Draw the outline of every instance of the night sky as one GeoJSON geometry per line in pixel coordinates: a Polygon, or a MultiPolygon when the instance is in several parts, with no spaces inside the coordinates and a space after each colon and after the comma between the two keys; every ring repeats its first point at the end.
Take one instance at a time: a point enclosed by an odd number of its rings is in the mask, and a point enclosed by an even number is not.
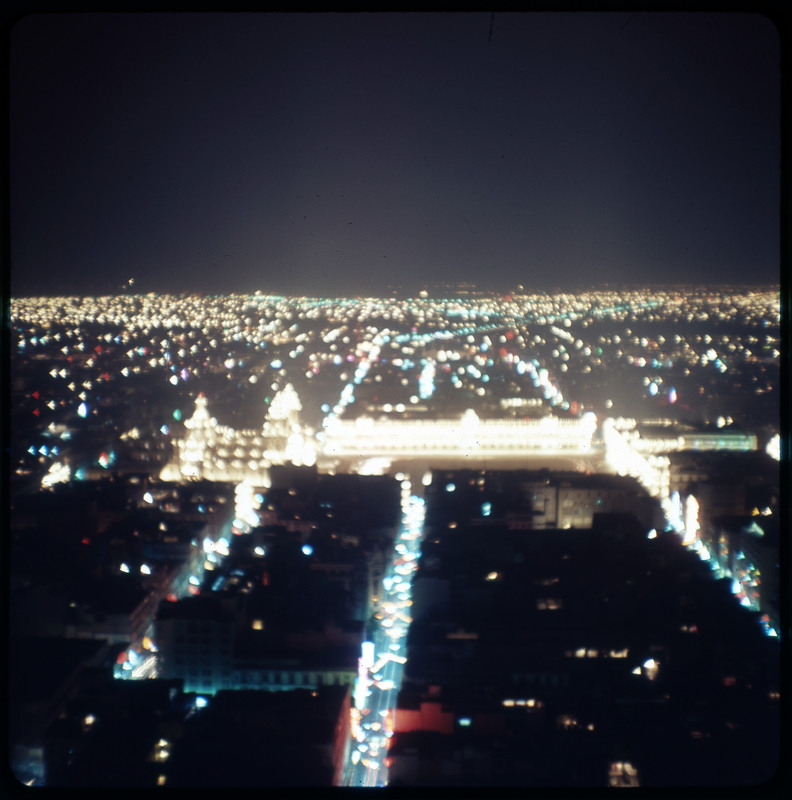
{"type": "Polygon", "coordinates": [[[321,295],[384,294],[393,283],[417,290],[424,281],[471,281],[488,290],[505,291],[521,283],[528,291],[648,283],[778,282],[779,274],[780,113],[778,36],[772,22],[756,14],[696,14],[489,14],[176,14],[29,15],[14,27],[11,40],[10,149],[11,295],[114,294],[132,277],[136,292],[249,292],[321,295]]]}

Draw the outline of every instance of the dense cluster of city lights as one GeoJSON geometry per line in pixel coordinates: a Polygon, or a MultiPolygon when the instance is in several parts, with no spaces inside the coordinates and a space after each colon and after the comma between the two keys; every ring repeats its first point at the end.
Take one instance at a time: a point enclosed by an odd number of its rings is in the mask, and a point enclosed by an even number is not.
{"type": "Polygon", "coordinates": [[[670,481],[670,462],[667,456],[644,455],[635,446],[639,440],[628,432],[619,430],[614,420],[607,419],[603,421],[602,430],[607,460],[617,473],[623,476],[628,475],[637,479],[652,496],[662,500],[668,497],[670,481]]]}
{"type": "MultiPolygon", "coordinates": [[[[506,296],[420,297],[406,299],[282,297],[262,294],[214,296],[125,295],[102,297],[12,298],[10,309],[12,354],[22,360],[51,359],[47,381],[33,386],[25,405],[50,435],[68,441],[73,433],[100,420],[107,397],[135,390],[146,375],[163,381],[162,395],[173,392],[173,420],[179,421],[188,396],[192,401],[208,380],[219,376],[236,383],[239,393],[259,387],[276,397],[288,381],[312,401],[304,411],[320,445],[329,427],[354,405],[353,414],[454,416],[443,411],[443,405],[498,402],[501,409],[538,416],[550,409],[575,416],[593,410],[602,418],[612,410],[650,418],[669,406],[688,407],[710,396],[719,426],[732,424],[728,393],[760,395],[774,392],[780,352],[780,297],[776,289],[683,289],[533,294],[520,290],[506,296]],[[613,369],[619,371],[622,391],[611,394],[613,369]],[[321,401],[340,384],[343,388],[335,403],[321,401]],[[305,387],[318,382],[318,392],[305,387]]],[[[42,485],[81,477],[89,467],[112,468],[114,453],[97,452],[92,463],[75,463],[53,449],[42,455],[39,440],[11,454],[17,474],[55,466],[42,485]]],[[[315,444],[295,434],[288,447],[289,457],[310,464],[315,444]]],[[[170,438],[172,421],[161,420],[162,437],[170,438]]],[[[234,480],[242,480],[244,467],[238,464],[234,480]]],[[[198,442],[189,461],[199,461],[198,442]]],[[[768,452],[781,453],[772,440],[768,452]]]]}
{"type": "MultiPolygon", "coordinates": [[[[231,479],[238,487],[234,527],[242,533],[257,524],[254,486],[267,489],[271,463],[315,464],[317,455],[337,441],[359,450],[354,434],[378,442],[407,439],[397,421],[411,424],[412,435],[426,441],[438,419],[453,426],[452,440],[472,450],[479,436],[503,426],[503,437],[519,443],[514,433],[522,424],[536,442],[571,438],[588,446],[598,429],[609,469],[636,478],[661,504],[667,524],[718,573],[724,571],[699,535],[696,497],[670,496],[668,451],[685,448],[684,438],[655,437],[635,431],[636,418],[657,417],[712,397],[712,421],[726,433],[738,415],[729,405],[728,392],[759,396],[776,393],[780,349],[780,294],[777,290],[684,288],[542,294],[518,290],[509,295],[394,298],[323,298],[252,295],[199,296],[124,295],[109,297],[12,298],[10,308],[12,358],[19,364],[47,364],[47,371],[36,376],[20,406],[40,428],[35,440],[15,438],[11,467],[20,475],[36,470],[36,480],[45,488],[84,477],[86,468],[68,452],[75,435],[102,422],[107,397],[135,390],[142,378],[151,377],[162,396],[173,398],[173,416],[155,421],[159,434],[180,449],[179,468],[167,479],[231,479]],[[219,378],[233,388],[233,396],[260,392],[263,427],[240,430],[211,417],[202,394],[207,382],[219,378]],[[184,436],[177,435],[183,411],[195,404],[195,414],[183,422],[184,436]],[[611,413],[628,415],[627,424],[605,418],[611,413]],[[498,411],[508,419],[492,420],[498,411]]],[[[735,579],[736,595],[742,604],[756,604],[752,564],[735,579]]],[[[105,443],[93,453],[88,466],[111,471],[117,462],[117,451],[105,443]]],[[[374,447],[359,471],[384,472],[391,462],[374,447]]],[[[116,432],[119,442],[137,442],[141,437],[137,420],[116,432]]],[[[222,537],[207,554],[207,566],[224,557],[222,537]]],[[[781,441],[776,432],[765,449],[780,460],[781,441]]],[[[227,420],[227,410],[212,397],[212,412],[227,420]]],[[[128,662],[125,674],[138,674],[140,665],[128,662]]],[[[195,594],[202,578],[195,574],[190,591],[195,594]]]]}
{"type": "MultiPolygon", "coordinates": [[[[216,297],[135,295],[92,298],[13,298],[10,322],[15,333],[14,350],[25,354],[47,350],[78,358],[81,369],[102,366],[107,354],[121,352],[128,362],[118,373],[124,377],[159,368],[170,384],[196,380],[212,369],[242,374],[253,384],[265,377],[284,378],[288,367],[298,367],[307,380],[329,365],[343,367],[362,343],[389,345],[402,351],[431,347],[447,339],[440,362],[475,356],[478,362],[469,364],[485,384],[486,368],[507,357],[500,349],[507,342],[520,351],[543,350],[542,366],[518,353],[510,353],[510,363],[534,366],[558,374],[595,372],[610,364],[625,364],[636,369],[647,395],[672,400],[679,390],[668,382],[667,372],[678,367],[683,371],[710,367],[723,374],[745,362],[780,358],[780,305],[777,291],[702,292],[688,291],[603,292],[452,299],[415,298],[410,300],[287,298],[259,294],[216,297]],[[653,323],[687,323],[670,336],[650,330],[653,323]],[[719,323],[738,322],[749,332],[736,335],[719,323]],[[412,333],[399,333],[407,325],[412,333]]],[[[113,379],[103,372],[79,384],[73,380],[74,364],[55,370],[55,377],[70,383],[77,398],[94,384],[113,379]]],[[[453,384],[463,387],[463,376],[476,376],[463,362],[454,373],[453,384]]],[[[412,363],[423,372],[432,359],[420,358],[412,363]]]]}

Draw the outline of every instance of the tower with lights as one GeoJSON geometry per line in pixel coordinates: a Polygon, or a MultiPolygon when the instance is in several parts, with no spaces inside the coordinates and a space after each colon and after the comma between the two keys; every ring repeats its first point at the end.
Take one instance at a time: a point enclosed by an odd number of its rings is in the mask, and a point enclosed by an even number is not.
{"type": "Polygon", "coordinates": [[[204,466],[208,450],[213,446],[216,436],[217,420],[209,415],[206,397],[200,392],[195,401],[195,410],[191,418],[184,422],[189,434],[184,439],[178,442],[180,466],[180,471],[183,476],[200,478],[204,476],[204,466]]]}
{"type": "Polygon", "coordinates": [[[268,443],[267,449],[273,462],[281,463],[286,462],[298,465],[313,465],[316,460],[316,450],[315,443],[308,430],[303,427],[300,417],[302,407],[298,394],[290,382],[274,396],[263,427],[263,433],[268,443]]]}

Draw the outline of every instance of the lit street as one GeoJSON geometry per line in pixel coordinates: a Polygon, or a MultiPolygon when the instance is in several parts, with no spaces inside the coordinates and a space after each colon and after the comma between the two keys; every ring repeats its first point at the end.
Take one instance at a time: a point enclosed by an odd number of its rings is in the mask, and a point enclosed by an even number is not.
{"type": "Polygon", "coordinates": [[[351,715],[349,737],[349,760],[343,776],[343,786],[386,786],[389,764],[387,754],[392,739],[394,714],[406,660],[406,638],[410,622],[411,586],[419,555],[424,517],[424,500],[411,494],[409,479],[402,482],[402,524],[394,545],[394,553],[384,578],[381,599],[375,618],[377,625],[364,645],[354,696],[354,707],[351,715]]]}

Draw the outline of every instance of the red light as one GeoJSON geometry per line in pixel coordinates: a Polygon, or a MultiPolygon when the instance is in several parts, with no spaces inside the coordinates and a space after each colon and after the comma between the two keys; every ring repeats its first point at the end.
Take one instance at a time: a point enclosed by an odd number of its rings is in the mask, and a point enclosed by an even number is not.
{"type": "Polygon", "coordinates": [[[83,537],[81,541],[81,543],[85,545],[89,545],[90,543],[90,539],[87,537],[83,537]]]}
{"type": "Polygon", "coordinates": [[[192,585],[191,584],[188,588],[189,593],[193,595],[199,595],[200,591],[199,587],[192,585]]]}
{"type": "Polygon", "coordinates": [[[34,409],[33,412],[34,415],[39,416],[40,416],[40,410],[38,409],[34,409]]]}
{"type": "Polygon", "coordinates": [[[175,594],[173,593],[168,593],[167,598],[166,596],[167,601],[172,602],[177,602],[177,598],[175,594]]]}
{"type": "Polygon", "coordinates": [[[94,349],[97,354],[101,353],[102,352],[102,348],[101,345],[97,345],[94,349]]]}
{"type": "Polygon", "coordinates": [[[40,395],[38,391],[34,391],[32,394],[32,395],[35,399],[39,399],[40,395]]]}
{"type": "Polygon", "coordinates": [[[127,655],[125,651],[122,651],[118,656],[116,662],[116,663],[120,664],[124,664],[127,660],[127,655]]]}

